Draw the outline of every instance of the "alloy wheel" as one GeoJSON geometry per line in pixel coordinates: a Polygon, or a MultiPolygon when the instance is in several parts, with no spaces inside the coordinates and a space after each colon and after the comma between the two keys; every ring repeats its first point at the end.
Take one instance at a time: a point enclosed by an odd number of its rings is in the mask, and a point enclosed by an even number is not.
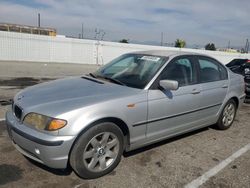
{"type": "Polygon", "coordinates": [[[234,119],[235,115],[235,107],[233,103],[228,103],[230,104],[226,104],[228,105],[224,108],[222,121],[224,125],[224,126],[228,127],[226,126],[230,126],[234,119]]]}
{"type": "Polygon", "coordinates": [[[113,163],[116,159],[118,155],[120,145],[117,136],[110,132],[104,132],[95,136],[89,141],[84,150],[83,157],[84,164],[87,169],[93,172],[101,172],[105,170],[113,164],[113,163]]]}

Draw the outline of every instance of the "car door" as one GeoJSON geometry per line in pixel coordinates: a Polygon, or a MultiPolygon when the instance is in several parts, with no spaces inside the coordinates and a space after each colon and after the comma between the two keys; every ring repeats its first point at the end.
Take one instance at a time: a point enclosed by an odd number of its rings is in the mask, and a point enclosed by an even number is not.
{"type": "Polygon", "coordinates": [[[196,66],[193,60],[192,56],[183,56],[172,59],[167,65],[156,80],[148,92],[148,114],[147,135],[147,139],[151,139],[156,140],[166,136],[178,133],[188,129],[193,126],[197,126],[197,110],[201,99],[200,92],[201,87],[198,83],[196,66]],[[179,90],[174,91],[159,89],[159,81],[166,79],[171,80],[175,80],[179,82],[179,90]]]}
{"type": "Polygon", "coordinates": [[[200,116],[203,117],[203,123],[211,124],[216,122],[216,117],[228,91],[228,75],[226,68],[217,61],[214,59],[207,57],[201,56],[197,56],[197,61],[199,69],[200,74],[199,72],[200,78],[199,78],[201,85],[201,95],[202,99],[200,104],[200,108],[204,110],[200,110],[200,116]]]}

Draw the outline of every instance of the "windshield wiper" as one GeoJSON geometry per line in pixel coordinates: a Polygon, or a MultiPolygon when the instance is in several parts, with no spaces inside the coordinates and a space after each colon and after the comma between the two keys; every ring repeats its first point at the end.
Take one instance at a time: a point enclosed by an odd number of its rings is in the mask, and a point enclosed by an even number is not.
{"type": "MultiPolygon", "coordinates": [[[[125,86],[127,85],[122,82],[116,79],[110,77],[104,76],[100,76],[100,77],[110,81],[117,84],[125,86]]],[[[99,77],[99,76],[98,75],[98,77],[99,77]]]]}
{"type": "Polygon", "coordinates": [[[89,73],[90,76],[94,78],[98,78],[92,73],[89,73]]]}
{"type": "Polygon", "coordinates": [[[117,84],[126,86],[127,85],[118,80],[113,78],[101,75],[97,75],[93,73],[89,73],[89,77],[90,76],[94,78],[98,78],[96,79],[101,78],[102,78],[106,80],[110,81],[117,84]]]}

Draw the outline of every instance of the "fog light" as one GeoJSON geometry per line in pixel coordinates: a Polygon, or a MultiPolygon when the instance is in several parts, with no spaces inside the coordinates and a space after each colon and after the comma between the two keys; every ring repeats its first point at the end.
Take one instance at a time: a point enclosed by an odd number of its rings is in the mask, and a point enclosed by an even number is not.
{"type": "Polygon", "coordinates": [[[40,150],[36,148],[35,149],[35,153],[39,155],[40,155],[40,150]]]}

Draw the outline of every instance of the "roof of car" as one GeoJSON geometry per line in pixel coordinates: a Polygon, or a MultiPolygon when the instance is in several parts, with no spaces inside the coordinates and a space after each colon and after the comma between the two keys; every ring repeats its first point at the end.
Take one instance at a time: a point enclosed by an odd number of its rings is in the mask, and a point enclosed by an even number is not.
{"type": "Polygon", "coordinates": [[[132,52],[135,53],[139,54],[152,55],[163,56],[167,57],[171,56],[184,55],[199,55],[206,56],[208,55],[196,53],[190,52],[177,51],[176,49],[176,51],[164,50],[149,50],[147,51],[142,51],[132,52]]]}

